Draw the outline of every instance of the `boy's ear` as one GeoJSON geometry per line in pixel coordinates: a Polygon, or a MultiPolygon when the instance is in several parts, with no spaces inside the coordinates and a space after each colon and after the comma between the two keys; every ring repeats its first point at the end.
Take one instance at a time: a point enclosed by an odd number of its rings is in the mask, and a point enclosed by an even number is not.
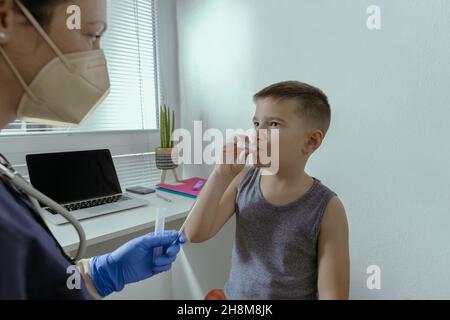
{"type": "Polygon", "coordinates": [[[324,133],[320,130],[316,129],[308,133],[308,134],[305,140],[304,145],[302,149],[303,153],[308,156],[315,152],[321,145],[324,138],[324,133]]]}
{"type": "Polygon", "coordinates": [[[0,45],[3,45],[7,43],[11,37],[13,29],[13,17],[14,15],[13,0],[0,0],[0,45]]]}

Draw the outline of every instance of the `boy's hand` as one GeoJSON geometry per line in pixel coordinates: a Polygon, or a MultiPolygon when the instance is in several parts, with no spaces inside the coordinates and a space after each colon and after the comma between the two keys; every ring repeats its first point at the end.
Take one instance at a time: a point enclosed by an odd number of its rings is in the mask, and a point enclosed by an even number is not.
{"type": "Polygon", "coordinates": [[[249,138],[243,134],[239,136],[235,136],[233,140],[227,143],[223,147],[222,154],[217,164],[214,172],[221,176],[233,178],[236,176],[244,169],[247,156],[249,155],[248,142],[249,138]]]}

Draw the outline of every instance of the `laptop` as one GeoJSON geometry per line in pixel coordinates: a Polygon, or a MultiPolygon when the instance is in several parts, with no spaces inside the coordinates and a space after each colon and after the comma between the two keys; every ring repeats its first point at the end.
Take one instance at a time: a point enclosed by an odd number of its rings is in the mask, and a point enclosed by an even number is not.
{"type": "MultiPolygon", "coordinates": [[[[27,155],[26,160],[31,184],[38,190],[66,208],[78,221],[107,214],[148,205],[147,201],[122,192],[112,158],[110,150],[91,150],[85,151],[39,154],[27,155]]],[[[66,219],[49,208],[44,206],[41,214],[51,222],[58,225],[67,223],[66,219]]]]}

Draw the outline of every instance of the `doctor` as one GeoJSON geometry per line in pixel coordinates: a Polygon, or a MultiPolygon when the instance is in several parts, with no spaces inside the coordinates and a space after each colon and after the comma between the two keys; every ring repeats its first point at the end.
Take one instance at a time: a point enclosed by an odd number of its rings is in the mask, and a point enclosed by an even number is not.
{"type": "MultiPolygon", "coordinates": [[[[4,127],[17,118],[37,123],[75,126],[81,123],[95,108],[109,92],[109,81],[105,58],[100,46],[100,39],[106,28],[106,0],[73,0],[69,3],[79,5],[82,12],[82,30],[69,30],[66,26],[68,0],[0,0],[0,128],[4,127]]],[[[177,240],[177,232],[173,231],[158,235],[151,233],[130,241],[112,253],[75,262],[65,255],[36,209],[36,202],[30,194],[16,185],[8,175],[2,175],[0,181],[0,299],[79,299],[102,298],[113,292],[122,290],[126,284],[136,282],[169,270],[180,249],[180,244],[187,240],[182,236],[177,240]],[[80,288],[70,289],[68,285],[69,270],[72,264],[77,265],[83,280],[80,288]],[[153,249],[161,246],[165,247],[164,255],[154,258],[153,249]]],[[[0,165],[14,173],[13,168],[4,157],[0,157],[0,165]]]]}

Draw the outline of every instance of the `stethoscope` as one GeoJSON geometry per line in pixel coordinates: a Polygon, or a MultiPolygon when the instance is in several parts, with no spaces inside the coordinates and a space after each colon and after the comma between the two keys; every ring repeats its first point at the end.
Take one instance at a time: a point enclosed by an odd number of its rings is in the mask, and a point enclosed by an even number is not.
{"type": "Polygon", "coordinates": [[[24,193],[30,200],[39,215],[42,209],[39,203],[41,203],[63,216],[76,230],[80,240],[78,250],[76,256],[72,259],[75,261],[79,261],[84,255],[86,247],[86,238],[85,233],[80,223],[63,207],[37,190],[20,175],[4,157],[0,154],[0,178],[7,181],[16,188],[24,193]]]}

